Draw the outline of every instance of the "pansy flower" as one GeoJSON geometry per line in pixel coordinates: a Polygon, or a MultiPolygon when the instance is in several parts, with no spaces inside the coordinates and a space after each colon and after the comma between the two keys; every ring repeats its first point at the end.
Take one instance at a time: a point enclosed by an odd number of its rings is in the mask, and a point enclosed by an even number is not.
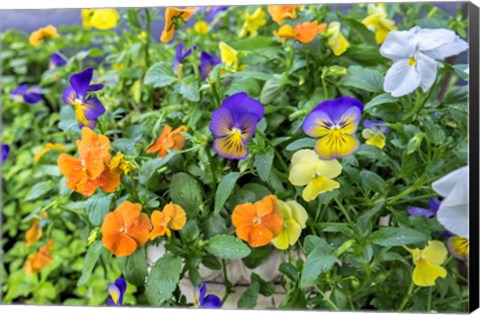
{"type": "Polygon", "coordinates": [[[10,150],[10,146],[7,144],[1,144],[1,148],[0,163],[4,163],[8,158],[10,150]]]}
{"type": "Polygon", "coordinates": [[[26,273],[31,275],[36,274],[46,267],[51,264],[52,260],[51,256],[50,251],[52,247],[51,242],[41,247],[37,253],[31,254],[28,257],[24,267],[24,270],[26,273]]]}
{"type": "Polygon", "coordinates": [[[108,292],[110,296],[107,301],[108,306],[121,306],[123,303],[124,294],[125,294],[127,288],[127,284],[124,278],[117,278],[114,283],[110,283],[108,286],[108,292]]]}
{"type": "Polygon", "coordinates": [[[65,66],[67,63],[67,61],[58,53],[53,53],[51,57],[49,65],[49,69],[53,69],[57,67],[65,66]]]}
{"type": "Polygon", "coordinates": [[[171,237],[171,230],[181,230],[185,226],[187,218],[184,209],[180,206],[176,204],[170,203],[164,207],[162,211],[154,210],[151,216],[151,221],[153,228],[148,237],[152,240],[160,236],[168,235],[166,236],[171,237]]]}
{"type": "Polygon", "coordinates": [[[213,309],[220,308],[222,307],[222,303],[221,299],[217,296],[212,294],[208,295],[206,295],[206,284],[202,284],[202,286],[200,287],[195,287],[194,296],[194,307],[197,308],[202,308],[213,309]]]}
{"type": "Polygon", "coordinates": [[[314,200],[319,195],[331,191],[340,187],[339,183],[333,179],[342,173],[342,165],[336,160],[321,160],[313,150],[304,149],[296,152],[292,157],[292,167],[289,174],[289,181],[296,186],[306,186],[302,194],[303,199],[308,202],[314,200]]]}
{"type": "Polygon", "coordinates": [[[26,239],[26,246],[30,246],[40,239],[43,234],[43,232],[40,226],[40,220],[38,219],[34,219],[32,225],[30,229],[26,231],[25,237],[26,239]]]}
{"type": "Polygon", "coordinates": [[[142,246],[147,242],[151,228],[150,220],[146,214],[141,213],[142,207],[139,203],[132,203],[128,201],[124,201],[114,211],[107,214],[101,227],[102,233],[102,244],[113,254],[117,256],[128,256],[134,253],[138,247],[142,246]]]}
{"type": "Polygon", "coordinates": [[[117,23],[120,18],[118,11],[114,9],[82,9],[81,15],[82,17],[82,23],[84,28],[88,29],[94,27],[101,30],[105,30],[110,29],[116,27],[117,23]]]}
{"type": "Polygon", "coordinates": [[[447,246],[451,254],[456,258],[464,261],[468,261],[469,259],[469,239],[467,238],[455,235],[450,237],[449,237],[447,241],[447,246]]]}
{"type": "Polygon", "coordinates": [[[222,62],[221,59],[216,56],[205,51],[200,52],[200,62],[199,71],[201,76],[203,80],[205,80],[210,72],[214,67],[222,62]]]}
{"type": "Polygon", "coordinates": [[[57,38],[60,36],[56,28],[52,25],[48,25],[48,26],[40,28],[37,30],[31,33],[30,38],[29,36],[29,41],[32,46],[37,46],[43,43],[44,40],[57,38]]]}
{"type": "MultiPolygon", "coordinates": [[[[190,56],[192,53],[192,48],[189,49],[185,51],[184,49],[184,45],[180,43],[180,44],[177,45],[175,58],[173,64],[173,70],[175,74],[176,75],[180,78],[182,77],[182,73],[183,63],[186,57],[190,56]]],[[[197,46],[194,46],[193,50],[196,50],[197,46]]]]}
{"type": "Polygon", "coordinates": [[[63,145],[55,143],[47,143],[45,147],[42,150],[35,154],[34,159],[35,162],[37,162],[47,153],[52,150],[64,151],[64,149],[63,145]]]}
{"type": "Polygon", "coordinates": [[[41,88],[37,86],[32,86],[30,87],[26,84],[21,84],[13,90],[10,94],[10,98],[15,101],[18,102],[24,102],[31,105],[39,103],[42,99],[42,93],[43,93],[41,88]]]}
{"type": "Polygon", "coordinates": [[[246,146],[247,142],[255,133],[257,123],[264,117],[264,106],[258,101],[249,97],[245,92],[240,92],[232,95],[223,101],[221,107],[215,110],[212,114],[212,121],[209,128],[212,133],[216,138],[213,145],[217,154],[228,159],[236,159],[241,160],[246,158],[248,154],[246,146]]]}
{"type": "Polygon", "coordinates": [[[82,72],[74,74],[70,78],[70,85],[63,91],[63,102],[74,107],[77,120],[80,128],[86,127],[94,129],[97,123],[97,118],[105,113],[105,108],[97,97],[88,97],[87,93],[101,90],[103,88],[103,84],[90,84],[93,78],[94,68],[88,68],[82,72]]]}
{"type": "Polygon", "coordinates": [[[440,206],[440,201],[436,198],[431,198],[430,197],[429,202],[430,209],[423,208],[419,207],[409,206],[407,207],[407,211],[410,216],[423,216],[428,219],[434,216],[437,212],[440,206]]]}
{"type": "Polygon", "coordinates": [[[264,11],[260,7],[255,10],[253,14],[251,14],[248,12],[245,13],[245,21],[242,27],[242,29],[240,33],[240,37],[244,37],[248,35],[251,37],[253,37],[257,36],[258,30],[259,28],[267,23],[266,19],[266,15],[264,11]]]}
{"type": "Polygon", "coordinates": [[[108,166],[111,172],[119,174],[123,174],[128,175],[129,172],[137,168],[136,167],[132,162],[131,162],[125,159],[125,155],[121,153],[117,153],[111,160],[108,166]]]}
{"type": "Polygon", "coordinates": [[[365,120],[364,125],[365,129],[362,132],[362,137],[366,139],[366,144],[377,147],[377,148],[381,149],[385,146],[386,136],[389,132],[389,128],[381,125],[386,123],[380,120],[365,120]]]}
{"type": "Polygon", "coordinates": [[[435,241],[429,241],[427,246],[423,249],[414,249],[412,250],[408,249],[411,253],[415,268],[413,272],[413,283],[418,286],[426,287],[435,285],[435,282],[438,277],[445,278],[448,272],[440,265],[445,262],[448,253],[446,247],[442,242],[434,240],[435,241]]]}
{"type": "Polygon", "coordinates": [[[168,150],[172,150],[177,151],[183,149],[185,142],[185,137],[180,133],[188,131],[184,125],[179,127],[172,131],[172,127],[168,125],[165,125],[160,136],[155,142],[155,143],[146,149],[146,153],[154,153],[158,151],[158,157],[163,157],[168,154],[168,150]]]}
{"type": "Polygon", "coordinates": [[[332,50],[335,55],[338,56],[342,55],[349,47],[350,45],[345,36],[341,33],[340,29],[341,25],[339,22],[333,22],[329,24],[325,34],[328,38],[328,45],[332,50]]]}
{"type": "Polygon", "coordinates": [[[308,135],[315,138],[319,138],[315,146],[315,150],[321,159],[328,160],[345,157],[354,153],[359,148],[359,142],[355,136],[359,121],[360,121],[364,107],[363,103],[356,99],[351,97],[341,97],[334,100],[325,101],[316,106],[306,117],[303,124],[303,131],[308,135]]]}
{"type": "Polygon", "coordinates": [[[232,223],[236,229],[236,233],[237,237],[247,242],[252,247],[258,247],[267,245],[271,241],[279,235],[283,227],[282,213],[277,198],[273,195],[269,195],[253,204],[251,203],[245,203],[236,206],[232,214],[232,223]]]}
{"type": "Polygon", "coordinates": [[[387,18],[387,13],[384,4],[377,4],[379,5],[372,4],[368,4],[367,11],[368,9],[368,16],[361,21],[366,27],[375,32],[375,37],[377,44],[383,43],[390,31],[398,29],[395,25],[395,21],[391,20],[387,18]]]}
{"type": "Polygon", "coordinates": [[[270,5],[272,6],[268,6],[268,11],[272,18],[276,23],[280,25],[282,21],[288,18],[291,19],[296,19],[297,15],[296,14],[296,9],[301,7],[301,5],[270,5]]]}
{"type": "Polygon", "coordinates": [[[193,28],[195,33],[200,35],[204,35],[208,33],[209,25],[207,22],[203,21],[199,21],[195,23],[193,28]]]}
{"type": "Polygon", "coordinates": [[[307,22],[297,24],[294,28],[288,24],[282,26],[278,31],[274,31],[274,36],[278,36],[280,41],[287,39],[294,39],[305,44],[310,42],[314,40],[317,36],[325,31],[327,27],[327,23],[323,23],[319,25],[317,21],[307,22]]]}
{"type": "Polygon", "coordinates": [[[91,129],[84,127],[82,130],[82,139],[76,142],[78,148],[80,157],[76,158],[66,154],[61,154],[58,160],[58,164],[60,171],[68,180],[66,184],[71,189],[88,197],[95,192],[97,188],[101,187],[104,192],[113,192],[120,184],[120,174],[112,171],[108,167],[111,157],[109,150],[110,146],[110,142],[108,138],[102,135],[95,134],[91,129]]]}
{"type": "Polygon", "coordinates": [[[284,250],[293,245],[297,242],[300,236],[301,232],[306,226],[306,222],[308,215],[304,207],[297,202],[293,200],[285,201],[277,200],[280,207],[282,213],[283,223],[283,228],[279,235],[272,240],[272,244],[278,249],[284,250]]]}
{"type": "Polygon", "coordinates": [[[171,41],[174,35],[175,30],[179,27],[185,22],[197,11],[197,7],[186,7],[185,9],[181,9],[173,7],[168,7],[165,11],[165,25],[163,30],[161,36],[160,40],[163,42],[167,42],[171,41]]]}
{"type": "Polygon", "coordinates": [[[233,71],[238,71],[242,70],[242,66],[240,66],[239,60],[238,51],[234,49],[222,41],[219,45],[220,52],[221,56],[221,61],[229,68],[233,71]]]}

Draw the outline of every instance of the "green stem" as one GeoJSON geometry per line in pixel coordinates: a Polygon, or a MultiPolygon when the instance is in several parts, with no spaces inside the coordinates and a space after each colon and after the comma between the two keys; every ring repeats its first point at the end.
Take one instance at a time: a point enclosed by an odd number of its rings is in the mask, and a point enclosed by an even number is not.
{"type": "Polygon", "coordinates": [[[314,287],[322,296],[329,305],[336,311],[340,311],[340,310],[332,300],[328,297],[326,295],[317,285],[314,285],[314,287]]]}
{"type": "Polygon", "coordinates": [[[150,66],[150,60],[149,51],[150,39],[151,23],[151,19],[150,14],[148,8],[146,8],[144,9],[146,20],[146,25],[145,30],[146,34],[144,54],[146,69],[147,71],[150,66]]]}
{"type": "Polygon", "coordinates": [[[212,191],[214,192],[216,191],[216,187],[217,179],[215,168],[213,158],[208,147],[205,150],[209,163],[212,176],[212,191]]]}
{"type": "Polygon", "coordinates": [[[411,298],[414,286],[413,280],[410,284],[408,291],[401,303],[397,311],[400,312],[403,310],[410,299],[411,298]]]}
{"type": "Polygon", "coordinates": [[[226,288],[225,294],[222,300],[222,304],[224,304],[227,299],[232,291],[232,285],[228,278],[226,263],[225,259],[222,259],[222,266],[224,279],[225,285],[225,290],[226,288]]]}
{"type": "Polygon", "coordinates": [[[210,86],[212,90],[213,95],[216,102],[217,107],[220,107],[221,104],[220,99],[217,88],[215,82],[210,82],[210,86]]]}
{"type": "Polygon", "coordinates": [[[321,81],[322,79],[322,84],[324,96],[324,99],[327,100],[328,98],[328,90],[327,88],[324,74],[322,72],[321,81]]]}
{"type": "Polygon", "coordinates": [[[333,198],[342,212],[349,223],[352,224],[353,222],[350,217],[347,210],[346,210],[336,196],[333,197],[333,198]]]}
{"type": "Polygon", "coordinates": [[[432,297],[433,287],[429,287],[429,290],[427,300],[427,312],[431,312],[432,304],[432,297]]]}

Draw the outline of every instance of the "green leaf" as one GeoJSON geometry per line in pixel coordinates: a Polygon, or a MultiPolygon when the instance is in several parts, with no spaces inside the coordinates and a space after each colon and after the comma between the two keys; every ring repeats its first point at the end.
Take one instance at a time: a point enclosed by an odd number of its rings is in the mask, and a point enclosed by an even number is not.
{"type": "Polygon", "coordinates": [[[358,66],[352,66],[348,68],[348,73],[343,77],[342,84],[345,86],[354,87],[359,89],[368,91],[373,92],[383,91],[383,83],[384,79],[382,74],[375,70],[358,66]]]}
{"type": "Polygon", "coordinates": [[[255,157],[254,166],[258,173],[261,179],[265,182],[267,181],[271,172],[274,157],[274,153],[273,150],[269,150],[267,153],[257,154],[255,157]]]}
{"type": "Polygon", "coordinates": [[[272,78],[266,81],[264,85],[260,94],[260,102],[263,104],[268,104],[272,102],[284,88],[288,82],[288,77],[285,75],[274,74],[272,78]]]}
{"type": "Polygon", "coordinates": [[[147,264],[145,251],[145,247],[140,247],[131,255],[124,257],[118,257],[119,267],[128,282],[136,286],[140,286],[144,284],[147,276],[147,264]]]}
{"type": "Polygon", "coordinates": [[[375,244],[383,246],[400,246],[425,242],[429,240],[429,236],[421,232],[411,229],[407,228],[391,227],[387,227],[379,230],[371,234],[369,238],[369,241],[375,244]]]}
{"type": "Polygon", "coordinates": [[[34,200],[43,196],[49,192],[54,186],[53,182],[51,181],[45,181],[36,184],[31,188],[25,199],[27,201],[29,201],[34,200]]]}
{"type": "Polygon", "coordinates": [[[180,232],[187,240],[194,241],[200,236],[200,230],[196,221],[194,220],[188,220],[186,224],[181,230],[180,232]]]}
{"type": "Polygon", "coordinates": [[[211,238],[208,242],[206,248],[208,252],[215,256],[226,259],[240,259],[248,256],[251,252],[250,248],[239,239],[233,236],[229,235],[218,235],[211,238]]]}
{"type": "Polygon", "coordinates": [[[398,99],[394,97],[387,93],[383,93],[383,94],[378,95],[371,100],[367,103],[365,105],[365,111],[367,111],[379,105],[385,104],[388,103],[393,103],[397,102],[398,99]]]}
{"type": "Polygon", "coordinates": [[[304,248],[307,254],[311,252],[315,249],[318,248],[322,249],[327,252],[333,252],[333,247],[324,239],[317,236],[311,235],[309,235],[305,237],[304,242],[304,248]]]}
{"type": "Polygon", "coordinates": [[[150,85],[154,87],[164,87],[172,84],[177,81],[177,79],[173,71],[171,63],[164,61],[165,62],[160,62],[153,65],[149,68],[145,76],[144,81],[144,85],[150,85]]]}
{"type": "Polygon", "coordinates": [[[160,158],[156,158],[148,161],[144,163],[143,164],[140,169],[139,175],[139,179],[140,183],[145,184],[149,181],[154,174],[155,174],[156,170],[162,167],[168,163],[172,157],[176,155],[176,152],[172,152],[167,155],[167,156],[160,158]]]}
{"type": "Polygon", "coordinates": [[[214,214],[219,214],[223,206],[233,190],[235,186],[236,182],[240,176],[240,172],[232,172],[223,177],[218,187],[215,195],[215,199],[214,214]]]}
{"type": "Polygon", "coordinates": [[[106,196],[98,195],[94,195],[87,199],[86,204],[86,212],[88,216],[90,222],[95,226],[99,226],[103,223],[104,217],[110,212],[110,206],[114,196],[113,194],[110,194],[106,196]]]}
{"type": "Polygon", "coordinates": [[[266,297],[273,295],[275,292],[275,288],[274,284],[270,281],[266,281],[261,278],[258,274],[254,273],[252,273],[250,278],[252,284],[254,283],[258,283],[259,285],[259,293],[266,297]]]}
{"type": "Polygon", "coordinates": [[[176,173],[172,178],[170,185],[170,197],[173,202],[181,206],[186,212],[188,218],[195,218],[198,213],[199,207],[203,202],[201,185],[190,175],[185,173],[176,173]]]}
{"type": "Polygon", "coordinates": [[[254,282],[246,289],[238,301],[237,305],[239,309],[251,309],[255,307],[256,306],[260,288],[260,284],[258,282],[254,282]]]}
{"type": "Polygon", "coordinates": [[[137,155],[137,150],[135,147],[135,142],[129,139],[122,138],[116,140],[112,142],[112,147],[117,150],[127,155],[137,155]]]}
{"type": "Polygon", "coordinates": [[[250,77],[241,77],[243,78],[234,79],[230,85],[229,86],[225,93],[228,96],[241,92],[245,92],[249,95],[253,97],[259,95],[261,90],[258,81],[255,80],[250,77]]]}
{"type": "Polygon", "coordinates": [[[323,248],[316,248],[308,255],[303,268],[300,284],[300,288],[304,288],[313,283],[316,277],[323,273],[328,272],[332,268],[334,264],[337,260],[337,257],[331,254],[326,253],[323,248]]]}
{"type": "Polygon", "coordinates": [[[205,235],[206,238],[209,238],[219,234],[223,234],[227,232],[226,223],[224,219],[219,215],[217,214],[213,214],[215,215],[212,215],[206,220],[204,222],[201,226],[202,230],[205,235]]]}
{"type": "Polygon", "coordinates": [[[287,144],[286,150],[289,151],[296,151],[303,148],[307,148],[311,149],[314,148],[316,141],[316,139],[310,138],[303,138],[296,140],[288,145],[287,144]]]}
{"type": "Polygon", "coordinates": [[[360,176],[362,180],[362,185],[364,185],[370,189],[376,192],[385,193],[385,183],[383,179],[380,176],[373,172],[365,170],[360,171],[360,176]]]}
{"type": "Polygon", "coordinates": [[[293,281],[297,281],[298,278],[297,271],[294,265],[290,264],[292,263],[282,262],[279,267],[279,271],[293,281]]]}
{"type": "Polygon", "coordinates": [[[166,253],[157,261],[151,270],[147,280],[145,291],[148,301],[153,306],[160,306],[171,298],[174,291],[180,279],[180,274],[182,270],[182,259],[170,253],[166,253]]]}
{"type": "Polygon", "coordinates": [[[252,249],[250,254],[247,257],[243,258],[243,261],[248,268],[253,269],[259,266],[264,260],[273,252],[273,248],[272,247],[268,247],[264,246],[266,247],[254,248],[252,249]]]}
{"type": "Polygon", "coordinates": [[[89,279],[96,264],[100,257],[101,253],[105,250],[103,246],[101,241],[96,241],[91,244],[86,253],[82,273],[77,283],[77,286],[81,286],[85,284],[89,279]]]}
{"type": "Polygon", "coordinates": [[[358,217],[357,222],[357,224],[361,230],[366,230],[366,229],[370,230],[373,226],[372,222],[371,221],[373,216],[374,216],[378,213],[383,209],[385,202],[385,200],[386,199],[382,198],[378,200],[375,203],[374,207],[373,207],[358,217]]]}
{"type": "Polygon", "coordinates": [[[179,93],[186,99],[193,102],[198,102],[200,99],[200,94],[198,86],[195,81],[189,82],[184,81],[186,80],[182,80],[180,84],[179,93]]]}

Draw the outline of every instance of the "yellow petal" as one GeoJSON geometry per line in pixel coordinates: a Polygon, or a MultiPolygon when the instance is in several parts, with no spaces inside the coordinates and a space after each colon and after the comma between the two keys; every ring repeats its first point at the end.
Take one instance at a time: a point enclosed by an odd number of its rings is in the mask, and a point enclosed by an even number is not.
{"type": "Polygon", "coordinates": [[[458,236],[453,236],[448,239],[448,246],[450,251],[456,258],[464,260],[468,260],[469,256],[469,239],[458,236]]]}
{"type": "Polygon", "coordinates": [[[442,267],[428,261],[424,259],[421,259],[416,262],[416,266],[413,273],[413,282],[418,286],[426,287],[427,286],[431,286],[435,285],[435,281],[438,277],[445,278],[447,274],[446,270],[442,267]]]}
{"type": "Polygon", "coordinates": [[[319,195],[323,193],[327,192],[340,187],[339,183],[335,181],[323,176],[319,176],[309,182],[309,183],[305,188],[302,195],[303,199],[308,202],[315,199],[319,195]]]}
{"type": "Polygon", "coordinates": [[[304,149],[296,152],[292,157],[292,163],[293,165],[300,164],[315,164],[317,163],[319,159],[317,154],[312,150],[308,149],[304,149]]]}
{"type": "Polygon", "coordinates": [[[300,236],[302,229],[300,225],[296,222],[293,220],[287,220],[285,224],[286,224],[286,229],[288,236],[288,244],[292,246],[293,245],[297,242],[300,236]]]}
{"type": "Polygon", "coordinates": [[[194,25],[194,29],[195,33],[203,35],[208,33],[209,25],[207,22],[203,21],[199,21],[194,25]]]}
{"type": "Polygon", "coordinates": [[[385,138],[382,133],[378,133],[366,141],[366,144],[369,145],[374,146],[380,149],[382,149],[385,145],[385,138]]]}
{"type": "Polygon", "coordinates": [[[283,229],[278,236],[271,241],[272,244],[278,249],[283,250],[287,249],[289,245],[288,238],[288,233],[286,229],[283,229]]]}
{"type": "Polygon", "coordinates": [[[293,165],[290,171],[289,176],[289,182],[296,186],[304,186],[308,184],[315,176],[315,164],[295,164],[297,165],[293,165]]]}
{"type": "Polygon", "coordinates": [[[446,260],[448,253],[447,249],[444,243],[439,241],[433,240],[435,241],[429,241],[428,246],[424,249],[422,250],[421,257],[430,262],[434,264],[440,265],[441,264],[446,260]]]}
{"type": "Polygon", "coordinates": [[[302,229],[306,227],[306,223],[308,216],[308,214],[304,207],[297,202],[293,200],[290,200],[285,203],[287,203],[291,210],[292,217],[295,222],[299,224],[299,225],[302,229]]]}
{"type": "Polygon", "coordinates": [[[236,70],[238,67],[238,52],[223,42],[222,41],[219,45],[221,55],[221,59],[224,64],[229,67],[233,67],[236,70]]]}
{"type": "Polygon", "coordinates": [[[282,213],[282,217],[284,221],[289,219],[293,219],[292,212],[292,210],[288,202],[285,202],[281,200],[277,200],[277,202],[280,207],[282,213]]]}
{"type": "Polygon", "coordinates": [[[353,136],[348,134],[338,133],[332,133],[327,136],[320,138],[317,142],[315,148],[317,153],[321,159],[329,160],[335,158],[344,157],[354,153],[358,149],[359,145],[358,140],[353,136]]]}
{"type": "Polygon", "coordinates": [[[316,174],[319,175],[324,176],[331,179],[336,177],[341,174],[342,170],[342,165],[336,160],[323,160],[319,159],[316,165],[316,174]]]}

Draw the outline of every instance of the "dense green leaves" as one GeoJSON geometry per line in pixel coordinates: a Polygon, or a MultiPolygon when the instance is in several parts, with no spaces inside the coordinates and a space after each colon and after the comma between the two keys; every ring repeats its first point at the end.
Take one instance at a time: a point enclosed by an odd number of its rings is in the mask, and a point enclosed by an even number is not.
{"type": "Polygon", "coordinates": [[[304,288],[313,283],[316,277],[323,273],[329,271],[337,260],[337,257],[322,248],[316,248],[308,255],[304,265],[300,282],[300,287],[304,288]]]}
{"type": "Polygon", "coordinates": [[[100,241],[96,241],[91,245],[90,246],[85,256],[85,262],[84,262],[82,274],[78,281],[77,285],[80,286],[84,285],[89,279],[96,264],[100,257],[102,253],[105,249],[100,241]]]}
{"type": "Polygon", "coordinates": [[[110,210],[110,206],[114,196],[112,195],[102,196],[104,195],[95,195],[91,197],[86,201],[86,211],[89,219],[92,224],[96,226],[100,226],[102,224],[103,220],[106,215],[110,210]]]}
{"type": "Polygon", "coordinates": [[[215,201],[214,214],[218,214],[221,210],[223,206],[232,192],[237,180],[242,175],[238,172],[231,172],[222,178],[221,182],[218,186],[215,196],[215,201]]]}
{"type": "Polygon", "coordinates": [[[180,258],[170,253],[166,253],[158,260],[152,268],[148,277],[145,290],[147,298],[150,304],[156,306],[161,305],[170,299],[180,279],[180,275],[182,268],[182,262],[180,258]]]}
{"type": "Polygon", "coordinates": [[[26,199],[27,201],[34,200],[43,196],[49,192],[53,187],[54,185],[52,181],[44,181],[46,182],[41,182],[36,184],[32,187],[27,195],[26,199]]]}
{"type": "Polygon", "coordinates": [[[379,72],[375,70],[358,66],[352,66],[348,68],[348,73],[343,78],[343,85],[346,86],[352,87],[371,92],[377,92],[383,90],[383,75],[379,72]]]}
{"type": "Polygon", "coordinates": [[[178,173],[173,176],[170,185],[170,197],[174,203],[178,204],[183,207],[187,214],[188,218],[195,218],[199,211],[199,207],[202,203],[202,190],[199,184],[191,175],[184,173],[178,173]]]}
{"type": "Polygon", "coordinates": [[[218,235],[211,238],[208,242],[206,248],[209,253],[218,257],[226,259],[240,259],[245,257],[249,255],[251,251],[247,245],[237,238],[233,236],[227,235],[218,235]]]}
{"type": "Polygon", "coordinates": [[[128,256],[124,257],[118,257],[119,266],[122,271],[122,273],[127,281],[137,286],[144,285],[147,274],[147,264],[145,252],[145,247],[140,247],[132,254],[128,256]]]}
{"type": "Polygon", "coordinates": [[[164,87],[169,85],[177,81],[177,79],[174,74],[172,68],[171,63],[167,62],[159,62],[150,67],[145,75],[144,82],[146,85],[150,85],[154,87],[164,87]]]}

